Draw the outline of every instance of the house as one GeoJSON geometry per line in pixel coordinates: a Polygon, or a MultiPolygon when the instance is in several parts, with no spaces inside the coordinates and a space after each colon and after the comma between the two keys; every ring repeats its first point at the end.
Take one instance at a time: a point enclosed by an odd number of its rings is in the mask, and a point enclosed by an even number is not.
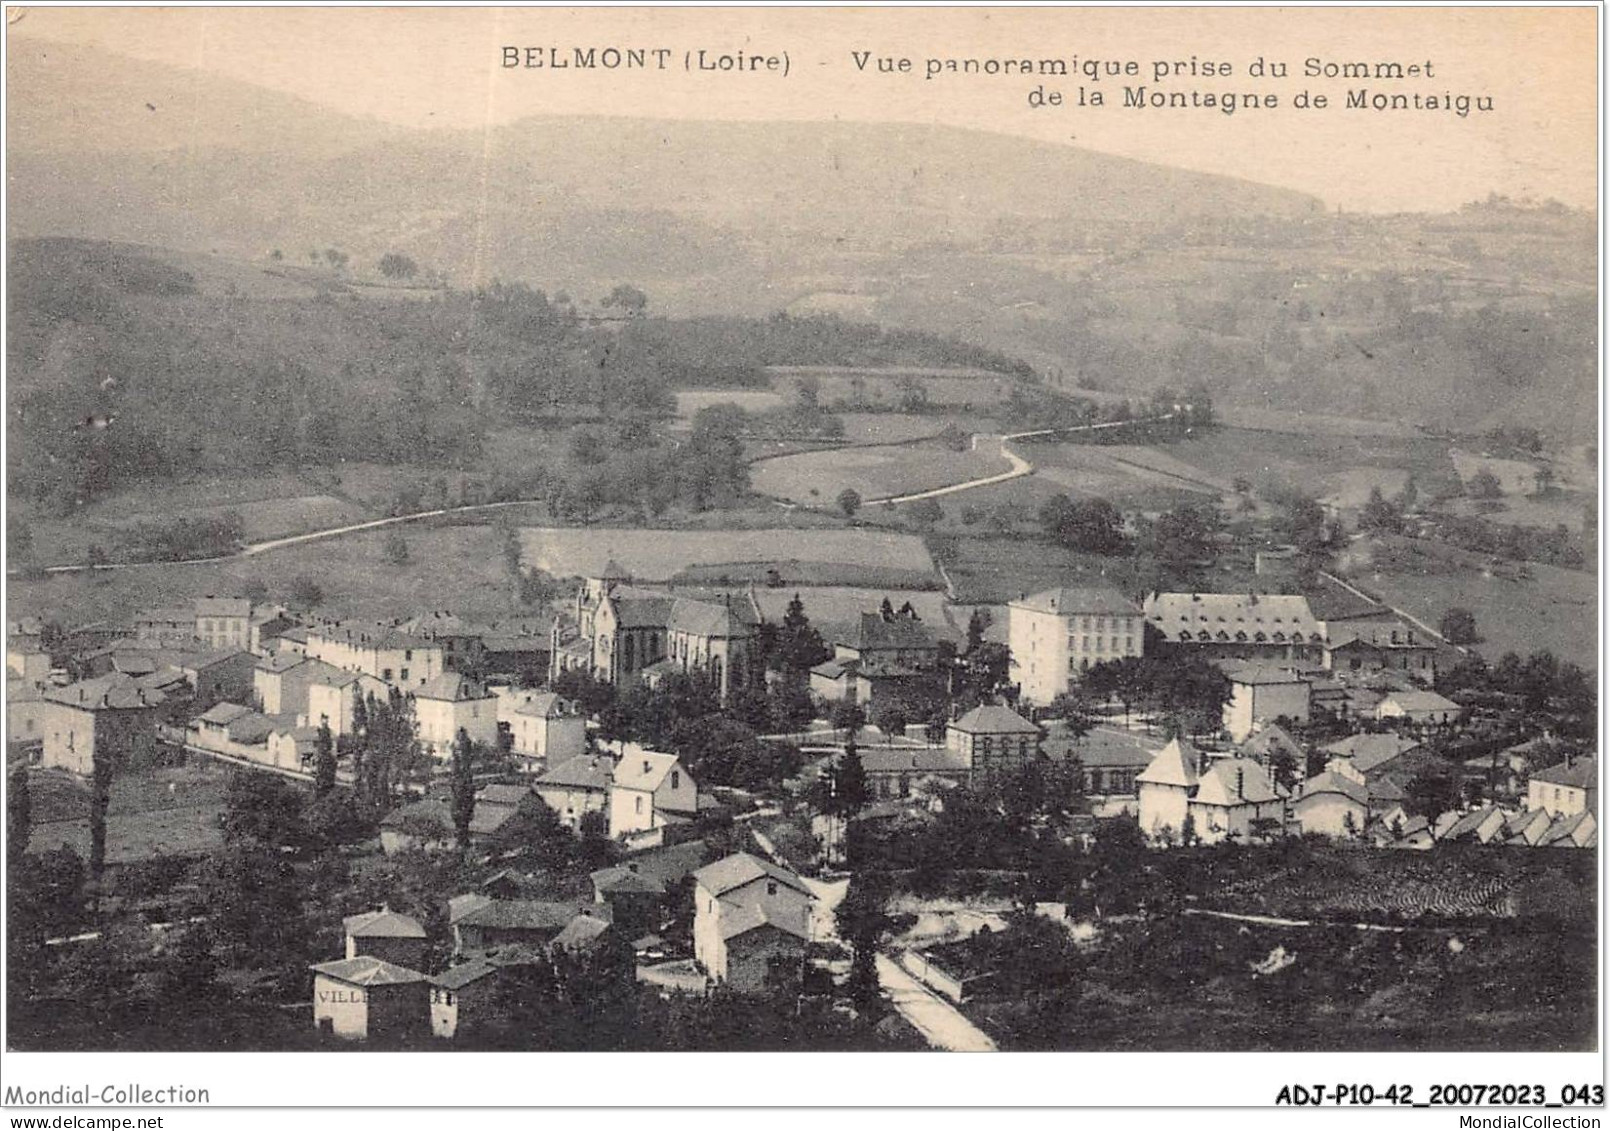
{"type": "Polygon", "coordinates": [[[252,644],[252,604],[248,599],[206,596],[195,599],[193,613],[194,635],[209,648],[250,653],[252,644]]]}
{"type": "Polygon", "coordinates": [[[380,823],[380,839],[383,852],[388,855],[410,850],[417,850],[429,852],[444,851],[455,845],[456,833],[448,803],[435,798],[404,804],[387,814],[380,823]]]}
{"type": "Polygon", "coordinates": [[[1241,754],[1260,763],[1279,781],[1281,768],[1294,769],[1299,778],[1306,768],[1307,755],[1303,747],[1279,724],[1270,723],[1256,729],[1241,745],[1241,754]]]}
{"type": "Polygon", "coordinates": [[[942,781],[957,785],[965,785],[971,778],[971,762],[966,755],[948,748],[887,746],[861,749],[859,754],[867,779],[870,793],[874,799],[907,798],[935,781],[942,781]]]}
{"type": "Polygon", "coordinates": [[[527,945],[544,947],[563,931],[578,914],[587,914],[607,922],[609,913],[607,907],[553,901],[488,899],[482,903],[471,906],[451,922],[456,951],[461,954],[488,950],[511,945],[527,945]]]}
{"type": "Polygon", "coordinates": [[[1229,839],[1250,840],[1283,830],[1286,816],[1286,799],[1261,765],[1246,758],[1217,759],[1200,777],[1188,804],[1188,813],[1202,842],[1210,844],[1229,839]]]}
{"type": "Polygon", "coordinates": [[[1038,753],[1042,729],[1007,707],[998,705],[980,705],[947,725],[945,747],[966,760],[971,774],[984,776],[1009,772],[1028,764],[1038,753]]]}
{"type": "Polygon", "coordinates": [[[165,718],[170,701],[164,693],[125,673],[114,673],[41,692],[43,701],[37,712],[42,746],[42,765],[86,776],[92,773],[97,753],[110,753],[122,766],[153,754],[157,744],[157,724],[165,718]]]}
{"type": "Polygon", "coordinates": [[[460,672],[447,669],[414,690],[414,706],[421,748],[433,757],[444,760],[451,758],[458,733],[462,729],[471,741],[490,747],[496,744],[498,732],[497,698],[460,672]]]}
{"type": "Polygon", "coordinates": [[[266,714],[300,717],[308,714],[308,686],[317,676],[343,674],[337,668],[292,652],[279,652],[258,658],[252,676],[252,693],[266,714]]]}
{"type": "Polygon", "coordinates": [[[1400,721],[1419,726],[1440,726],[1455,723],[1463,716],[1463,708],[1458,704],[1432,691],[1422,690],[1394,691],[1385,696],[1375,708],[1374,716],[1377,720],[1391,722],[1400,721]]]}
{"type": "Polygon", "coordinates": [[[355,733],[357,702],[371,696],[382,700],[390,694],[390,688],[379,679],[362,673],[343,670],[321,662],[306,683],[307,705],[305,717],[299,716],[308,725],[327,725],[336,738],[355,733]]]}
{"type": "Polygon", "coordinates": [[[1596,819],[1592,811],[1584,810],[1573,815],[1556,817],[1548,829],[1538,841],[1538,847],[1553,848],[1578,847],[1592,849],[1597,847],[1596,819]]]}
{"type": "Polygon", "coordinates": [[[551,641],[549,625],[526,622],[494,622],[486,626],[482,642],[481,664],[488,675],[523,685],[533,685],[548,677],[551,669],[551,641]]]}
{"type": "Polygon", "coordinates": [[[1506,844],[1530,847],[1536,847],[1549,832],[1556,822],[1556,815],[1541,808],[1527,810],[1510,820],[1508,826],[1506,844]]]}
{"type": "Polygon", "coordinates": [[[287,632],[301,627],[297,621],[288,615],[284,609],[279,607],[261,607],[253,610],[249,632],[250,638],[249,651],[260,658],[275,653],[278,639],[287,632]]]}
{"type": "Polygon", "coordinates": [[[449,671],[478,669],[484,657],[484,628],[445,610],[437,610],[424,613],[400,623],[397,627],[400,631],[412,637],[434,642],[441,647],[443,669],[449,671]]]}
{"type": "Polygon", "coordinates": [[[231,703],[217,703],[191,721],[188,728],[192,733],[192,738],[198,745],[220,747],[226,746],[230,739],[229,726],[238,720],[251,716],[254,712],[247,706],[231,703]]]}
{"type": "Polygon", "coordinates": [[[1400,620],[1372,620],[1328,625],[1323,667],[1328,670],[1351,673],[1390,671],[1401,671],[1428,682],[1436,676],[1435,659],[1438,645],[1422,631],[1400,620]]]}
{"type": "Polygon", "coordinates": [[[313,1006],[314,1024],[340,1038],[355,1040],[406,1037],[425,1031],[429,1008],[427,976],[415,970],[402,967],[375,956],[367,955],[314,965],[313,1006]]]}
{"type": "Polygon", "coordinates": [[[476,792],[469,830],[472,838],[479,839],[490,836],[501,828],[523,808],[529,808],[540,804],[540,800],[527,785],[488,784],[476,792]]]}
{"type": "Polygon", "coordinates": [[[269,764],[280,769],[300,771],[309,769],[316,756],[319,728],[290,725],[283,722],[273,722],[273,728],[266,739],[269,764]]]}
{"type": "Polygon", "coordinates": [[[584,753],[586,745],[586,720],[575,704],[553,693],[503,687],[498,689],[496,709],[498,725],[510,734],[512,753],[549,766],[554,766],[584,753]]]}
{"type": "Polygon", "coordinates": [[[1571,816],[1583,812],[1597,812],[1597,763],[1595,757],[1575,757],[1532,774],[1527,785],[1526,808],[1543,810],[1554,816],[1571,816]]]}
{"type": "Polygon", "coordinates": [[[445,650],[442,644],[428,638],[407,632],[392,624],[336,621],[316,626],[307,631],[306,654],[348,672],[359,673],[404,691],[413,691],[425,685],[445,669],[445,650]]]}
{"type": "Polygon", "coordinates": [[[612,914],[612,920],[624,935],[630,937],[659,928],[667,899],[680,888],[684,880],[706,861],[707,849],[702,839],[670,846],[658,847],[634,855],[617,865],[595,871],[589,876],[594,888],[595,902],[608,905],[612,914]]]}
{"type": "Polygon", "coordinates": [[[1389,768],[1399,759],[1424,748],[1419,740],[1392,733],[1359,733],[1324,745],[1320,749],[1331,761],[1345,760],[1366,780],[1389,768]]]}
{"type": "Polygon", "coordinates": [[[417,920],[383,907],[377,910],[347,916],[343,920],[347,959],[366,955],[380,958],[398,965],[416,968],[422,965],[425,956],[426,932],[417,920]]]}
{"type": "Polygon", "coordinates": [[[466,962],[459,963],[430,978],[430,1025],[433,1036],[444,1039],[453,1039],[462,1030],[469,1031],[496,1014],[498,991],[502,984],[499,975],[503,967],[480,957],[475,957],[466,962]]]}
{"type": "Polygon", "coordinates": [[[1355,839],[1363,835],[1370,816],[1368,788],[1365,784],[1351,777],[1327,770],[1305,781],[1290,806],[1291,813],[1298,823],[1303,834],[1317,834],[1339,839],[1355,839]]]}
{"type": "Polygon", "coordinates": [[[1150,838],[1177,840],[1183,831],[1190,801],[1200,781],[1201,753],[1188,741],[1176,737],[1164,747],[1136,779],[1138,795],[1138,818],[1142,831],[1150,838]]]}
{"type": "Polygon", "coordinates": [[[613,925],[608,918],[588,912],[582,912],[573,917],[549,944],[549,952],[556,955],[560,953],[576,954],[589,952],[601,944],[606,934],[613,930],[613,925]]]}
{"type": "Polygon", "coordinates": [[[1247,593],[1153,593],[1144,602],[1145,617],[1157,634],[1158,646],[1188,651],[1212,659],[1233,659],[1279,663],[1322,662],[1327,628],[1314,614],[1305,596],[1247,593]]]}
{"type": "Polygon", "coordinates": [[[1010,602],[1008,608],[1008,639],[1012,675],[1020,687],[1023,702],[1043,707],[1078,683],[1091,665],[1143,654],[1145,646],[1144,618],[1141,610],[1113,588],[1058,587],[1010,602]]]}
{"type": "Polygon", "coordinates": [[[787,968],[790,979],[801,977],[807,945],[811,940],[811,912],[815,895],[796,874],[757,857],[740,851],[695,871],[694,958],[713,981],[745,992],[763,988],[778,968],[787,968]]]}
{"type": "Polygon", "coordinates": [[[143,611],[131,618],[134,640],[142,642],[164,645],[193,645],[196,640],[196,615],[193,607],[161,607],[143,611]]]}
{"type": "Polygon", "coordinates": [[[609,794],[614,774],[613,760],[603,755],[584,754],[551,768],[533,783],[532,789],[559,816],[561,823],[574,830],[579,830],[583,818],[590,812],[601,812],[608,821],[609,794]]]}
{"type": "Polygon", "coordinates": [[[1306,724],[1310,718],[1309,683],[1292,669],[1268,664],[1246,664],[1226,669],[1231,688],[1231,697],[1223,709],[1223,723],[1232,740],[1238,743],[1245,741],[1262,724],[1284,719],[1296,724],[1306,724]]]}
{"type": "Polygon", "coordinates": [[[629,574],[612,560],[601,570],[602,576],[585,578],[574,597],[572,618],[555,620],[549,648],[554,660],[553,679],[569,661],[567,647],[580,639],[587,647],[575,651],[588,671],[597,678],[620,686],[641,676],[642,672],[667,662],[670,670],[700,673],[711,680],[723,702],[734,688],[749,686],[762,675],[754,661],[758,627],[764,619],[752,594],[715,600],[692,599],[632,586],[629,574]]]}
{"type": "Polygon", "coordinates": [[[900,612],[889,609],[859,614],[849,632],[833,640],[833,656],[812,668],[809,674],[809,690],[819,701],[856,703],[870,709],[875,701],[886,701],[914,682],[930,680],[938,665],[938,639],[909,606],[900,612]]]}
{"type": "Polygon", "coordinates": [[[667,823],[691,821],[697,814],[697,789],[694,780],[675,755],[646,750],[634,744],[627,744],[614,768],[608,803],[609,836],[616,838],[661,827],[667,823]]]}
{"type": "Polygon", "coordinates": [[[1465,813],[1436,838],[1442,843],[1472,843],[1487,844],[1504,837],[1507,827],[1507,817],[1503,811],[1495,807],[1482,807],[1465,813]]]}

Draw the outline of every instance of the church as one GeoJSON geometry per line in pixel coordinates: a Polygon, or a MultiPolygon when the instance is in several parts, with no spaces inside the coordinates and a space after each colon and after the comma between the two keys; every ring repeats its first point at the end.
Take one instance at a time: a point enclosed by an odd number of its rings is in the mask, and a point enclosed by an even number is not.
{"type": "Polygon", "coordinates": [[[639,678],[652,684],[668,672],[699,672],[710,678],[724,703],[733,691],[757,681],[762,674],[757,668],[757,635],[763,617],[753,594],[724,594],[718,599],[694,599],[634,586],[628,572],[611,559],[596,577],[585,577],[575,596],[571,613],[555,619],[550,680],[565,670],[580,669],[603,681],[622,685],[639,678]]]}

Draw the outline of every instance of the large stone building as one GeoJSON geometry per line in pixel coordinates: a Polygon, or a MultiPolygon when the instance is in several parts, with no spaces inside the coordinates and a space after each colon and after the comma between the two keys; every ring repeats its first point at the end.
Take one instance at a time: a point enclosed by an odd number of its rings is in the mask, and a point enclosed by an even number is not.
{"type": "Polygon", "coordinates": [[[1012,660],[1012,674],[1021,689],[1022,701],[1042,707],[1070,689],[1092,665],[1143,655],[1145,646],[1144,621],[1141,610],[1115,590],[1106,588],[1060,587],[1020,598],[1008,604],[1008,643],[1012,660]]]}
{"type": "Polygon", "coordinates": [[[551,677],[575,664],[600,680],[620,685],[639,678],[653,680],[670,671],[703,673],[711,680],[724,700],[733,689],[748,685],[761,676],[754,661],[757,630],[764,617],[751,594],[727,595],[715,600],[695,599],[632,586],[623,568],[610,561],[598,577],[586,578],[576,593],[572,615],[554,622],[551,677]]]}
{"type": "Polygon", "coordinates": [[[1145,616],[1163,643],[1213,659],[1226,659],[1324,663],[1326,626],[1316,618],[1305,596],[1250,593],[1196,593],[1152,593],[1144,602],[1145,616]]]}
{"type": "Polygon", "coordinates": [[[158,724],[168,715],[171,704],[164,692],[153,685],[150,677],[139,678],[123,673],[115,673],[44,691],[38,713],[43,765],[86,776],[92,774],[98,754],[116,759],[119,764],[146,756],[155,751],[158,724]]]}
{"type": "Polygon", "coordinates": [[[797,977],[803,969],[806,948],[811,939],[811,909],[815,898],[807,885],[795,874],[752,855],[739,852],[695,871],[694,959],[713,981],[743,991],[759,991],[785,966],[797,977]]]}

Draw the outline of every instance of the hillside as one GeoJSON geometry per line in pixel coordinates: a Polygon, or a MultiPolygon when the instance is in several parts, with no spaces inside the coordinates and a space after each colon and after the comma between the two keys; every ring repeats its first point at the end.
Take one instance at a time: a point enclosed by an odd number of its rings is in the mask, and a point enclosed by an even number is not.
{"type": "Polygon", "coordinates": [[[306,102],[195,72],[30,41],[10,57],[10,229],[13,236],[63,235],[160,247],[185,256],[202,290],[212,259],[263,263],[244,297],[327,288],[330,251],[350,260],[339,285],[368,294],[381,256],[399,251],[419,263],[422,278],[469,286],[504,279],[575,296],[580,310],[624,280],[651,293],[656,314],[713,316],[828,313],[955,338],[1032,363],[1055,383],[1136,395],[1205,378],[1220,402],[1412,422],[1436,429],[1478,432],[1505,420],[1532,424],[1561,446],[1595,441],[1596,224],[1593,215],[1494,201],[1447,216],[1339,216],[1298,192],[1016,138],[935,126],[830,122],[667,122],[609,118],[533,118],[489,131],[412,130],[361,121],[306,102]]]}

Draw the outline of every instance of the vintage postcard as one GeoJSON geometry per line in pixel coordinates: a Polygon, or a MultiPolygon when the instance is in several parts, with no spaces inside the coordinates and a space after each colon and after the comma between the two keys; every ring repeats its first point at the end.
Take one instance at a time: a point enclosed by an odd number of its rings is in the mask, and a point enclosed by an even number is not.
{"type": "Polygon", "coordinates": [[[481,1091],[426,1091],[482,1058],[438,1058],[381,1086],[314,1071],[293,1100],[262,1053],[1004,1053],[1006,1057],[919,1057],[901,1083],[856,1078],[839,1097],[662,1091],[654,1102],[963,1102],[1039,1103],[1572,1107],[1602,1104],[1599,861],[1599,8],[99,8],[14,6],[6,11],[6,1106],[627,1102],[557,1072],[536,1096],[515,1073],[481,1091]],[[1373,1054],[1345,1072],[1209,1071],[1173,1096],[1144,1085],[1150,1054],[1373,1054]],[[1112,1068],[998,1091],[967,1083],[1029,1051],[1112,1068]],[[1531,1054],[1524,1071],[1475,1069],[1466,1052],[1531,1054]],[[90,1053],[170,1056],[121,1075],[90,1053]]]}

